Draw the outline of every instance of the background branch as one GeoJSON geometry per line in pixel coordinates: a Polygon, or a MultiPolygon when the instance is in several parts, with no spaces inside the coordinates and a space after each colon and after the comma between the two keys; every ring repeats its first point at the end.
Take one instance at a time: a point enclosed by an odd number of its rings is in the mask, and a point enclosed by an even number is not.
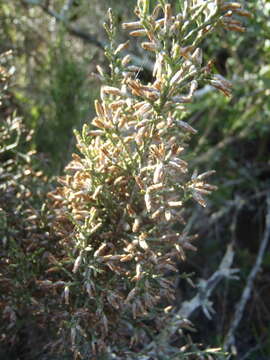
{"type": "Polygon", "coordinates": [[[247,303],[250,297],[251,293],[253,289],[254,281],[260,269],[267,246],[269,241],[270,233],[270,191],[267,195],[267,202],[266,217],[265,230],[264,234],[259,250],[256,261],[248,277],[246,286],[243,292],[240,300],[236,307],[234,317],[227,335],[226,340],[224,346],[227,351],[231,346],[235,344],[235,332],[241,320],[247,303]]]}
{"type": "MultiPolygon", "coordinates": [[[[47,14],[55,19],[55,20],[63,25],[69,34],[78,38],[85,42],[85,43],[93,45],[103,50],[104,50],[107,44],[97,39],[96,36],[89,33],[79,28],[70,25],[66,17],[66,14],[72,5],[73,1],[72,0],[68,0],[62,9],[60,14],[56,12],[52,9],[46,4],[39,0],[21,0],[26,4],[31,5],[38,6],[47,14]]],[[[153,62],[147,57],[142,58],[134,54],[130,54],[132,58],[133,63],[138,66],[152,73],[153,69],[153,62]]]]}
{"type": "Polygon", "coordinates": [[[159,336],[157,341],[151,343],[149,346],[150,349],[166,345],[170,342],[170,338],[182,327],[190,327],[191,323],[188,319],[195,310],[201,307],[205,315],[209,318],[211,318],[211,314],[214,313],[214,309],[212,308],[212,304],[209,300],[212,293],[219,283],[224,279],[239,279],[235,274],[239,272],[239,269],[232,269],[231,266],[233,262],[234,255],[234,251],[232,245],[229,245],[225,254],[221,262],[218,270],[207,280],[200,280],[198,287],[198,291],[197,295],[190,300],[184,302],[179,310],[175,314],[172,320],[169,325],[163,330],[159,336]]]}
{"type": "Polygon", "coordinates": [[[63,7],[62,8],[60,15],[61,13],[61,16],[66,17],[67,12],[70,10],[74,2],[74,0],[66,0],[66,1],[63,7]]]}
{"type": "Polygon", "coordinates": [[[60,14],[56,12],[52,9],[47,6],[47,4],[37,0],[23,0],[24,3],[30,5],[38,6],[46,13],[52,17],[58,22],[62,24],[70,34],[77,37],[81,39],[85,42],[93,45],[103,50],[105,48],[105,44],[98,40],[95,35],[90,34],[69,24],[65,16],[67,11],[68,11],[68,6],[71,6],[71,1],[66,2],[66,9],[64,5],[64,7],[61,12],[60,14]]]}

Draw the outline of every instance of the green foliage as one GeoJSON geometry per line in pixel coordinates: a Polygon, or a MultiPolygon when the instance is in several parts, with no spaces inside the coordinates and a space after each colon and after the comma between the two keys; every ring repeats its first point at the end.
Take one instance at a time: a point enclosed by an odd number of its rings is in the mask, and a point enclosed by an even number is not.
{"type": "Polygon", "coordinates": [[[68,159],[74,146],[72,136],[74,127],[80,127],[81,122],[86,116],[88,112],[86,105],[89,99],[85,94],[84,86],[86,77],[86,70],[74,56],[68,46],[65,45],[66,39],[64,35],[55,43],[50,51],[50,55],[48,60],[47,71],[49,75],[49,82],[46,89],[47,97],[47,104],[45,104],[45,111],[40,110],[39,116],[44,117],[42,123],[38,122],[36,138],[37,149],[42,152],[48,152],[49,157],[53,162],[53,168],[58,168],[58,172],[64,165],[68,159]]]}

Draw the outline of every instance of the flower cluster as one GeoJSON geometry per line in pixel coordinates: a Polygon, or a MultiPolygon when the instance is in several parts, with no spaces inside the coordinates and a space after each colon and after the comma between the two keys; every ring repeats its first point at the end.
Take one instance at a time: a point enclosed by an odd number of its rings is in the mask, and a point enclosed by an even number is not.
{"type": "MultiPolygon", "coordinates": [[[[156,55],[152,75],[153,81],[146,84],[137,78],[139,69],[131,64],[131,55],[121,55],[128,47],[128,43],[106,49],[112,64],[110,80],[99,66],[99,79],[108,80],[109,85],[102,86],[100,99],[95,102],[96,116],[90,125],[84,125],[82,134],[76,133],[77,145],[81,155],[73,154],[73,159],[66,168],[66,175],[59,179],[62,186],[50,194],[56,219],[54,226],[67,256],[51,262],[53,266],[57,265],[66,273],[66,279],[63,283],[62,298],[67,307],[70,323],[72,348],[76,356],[84,356],[113,349],[125,349],[130,344],[137,349],[149,342],[170,317],[163,309],[174,301],[175,283],[168,275],[177,271],[176,261],[185,259],[187,250],[197,250],[191,242],[194,238],[183,231],[185,206],[190,197],[205,207],[204,195],[216,189],[205,180],[213,171],[190,175],[189,167],[185,157],[185,150],[190,137],[198,132],[186,120],[186,106],[192,101],[197,87],[208,83],[230,96],[231,84],[220,76],[212,75],[211,62],[204,64],[202,51],[198,44],[218,27],[242,32],[243,27],[233,16],[248,16],[239,3],[216,0],[202,1],[183,1],[181,13],[173,15],[172,5],[161,0],[150,13],[149,0],[139,0],[135,11],[138,21],[123,24],[123,28],[129,31],[131,36],[147,38],[140,44],[144,50],[156,55]]],[[[109,12],[110,23],[106,27],[111,38],[113,33],[113,15],[109,12]]]]}

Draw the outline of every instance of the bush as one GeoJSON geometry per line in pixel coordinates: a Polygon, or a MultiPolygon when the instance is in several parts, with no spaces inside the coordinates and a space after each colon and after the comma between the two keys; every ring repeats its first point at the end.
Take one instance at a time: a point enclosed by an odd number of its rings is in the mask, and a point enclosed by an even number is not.
{"type": "MultiPolygon", "coordinates": [[[[186,122],[187,106],[192,100],[196,89],[208,83],[229,97],[231,92],[231,84],[221,76],[213,74],[211,61],[204,65],[200,43],[218,28],[223,27],[228,30],[243,31],[241,23],[232,17],[233,13],[240,17],[249,15],[239,4],[210,2],[192,6],[184,1],[179,15],[173,16],[171,5],[162,1],[151,11],[148,0],[139,1],[135,11],[140,21],[122,24],[129,31],[131,36],[149,38],[140,46],[156,56],[151,83],[145,84],[137,78],[140,69],[131,65],[129,55],[121,56],[121,52],[128,47],[128,43],[115,46],[115,30],[113,14],[109,11],[109,22],[106,26],[111,45],[105,50],[110,62],[110,77],[99,67],[99,76],[106,84],[101,89],[101,99],[95,102],[96,116],[90,126],[84,125],[82,135],[76,132],[77,143],[80,155],[74,153],[72,162],[66,167],[67,175],[59,179],[62,186],[50,194],[55,212],[54,226],[65,256],[61,259],[53,260],[53,264],[61,267],[65,274],[61,299],[65,304],[66,311],[61,326],[66,336],[66,344],[70,341],[76,358],[115,356],[122,358],[138,358],[143,355],[159,358],[174,358],[211,357],[210,353],[186,351],[188,347],[179,352],[179,348],[171,346],[168,334],[174,335],[176,330],[190,325],[187,319],[178,319],[177,326],[173,325],[175,286],[173,274],[178,272],[174,262],[186,259],[186,250],[197,250],[192,243],[194,237],[185,230],[184,212],[191,198],[206,207],[204,196],[216,188],[204,180],[214,171],[207,171],[199,175],[195,170],[191,176],[184,152],[191,135],[198,132],[186,122]],[[171,334],[171,327],[175,329],[171,334]]],[[[173,342],[183,346],[183,338],[176,336],[173,342]]]]}
{"type": "Polygon", "coordinates": [[[1,55],[1,94],[1,118],[0,137],[1,141],[0,150],[0,200],[1,268],[0,280],[1,292],[0,300],[1,322],[1,347],[6,358],[10,354],[17,351],[28,358],[34,358],[40,351],[37,344],[44,344],[49,339],[43,327],[49,328],[50,318],[44,302],[44,293],[40,292],[36,284],[37,280],[45,276],[46,251],[54,247],[53,240],[51,242],[46,214],[46,205],[42,205],[46,197],[49,186],[47,177],[37,167],[37,159],[35,159],[35,152],[30,150],[29,142],[32,138],[32,132],[27,130],[22,119],[16,113],[12,106],[12,94],[9,90],[11,86],[11,76],[14,69],[7,64],[11,52],[1,55]]]}

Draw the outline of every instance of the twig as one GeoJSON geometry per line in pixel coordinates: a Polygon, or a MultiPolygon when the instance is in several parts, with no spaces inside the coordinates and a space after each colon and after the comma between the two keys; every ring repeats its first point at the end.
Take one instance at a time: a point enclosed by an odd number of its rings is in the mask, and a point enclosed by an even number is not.
{"type": "Polygon", "coordinates": [[[195,165],[202,162],[207,161],[213,157],[217,152],[230,144],[234,143],[237,140],[245,137],[248,133],[252,127],[253,123],[251,123],[245,127],[237,134],[233,134],[229,136],[226,137],[217,144],[207,151],[194,159],[192,165],[195,165]]]}
{"type": "Polygon", "coordinates": [[[240,360],[249,360],[251,356],[251,354],[258,350],[262,350],[263,346],[265,346],[268,341],[268,337],[267,335],[263,337],[260,342],[253,347],[246,351],[239,359],[240,360]]]}
{"type": "Polygon", "coordinates": [[[254,352],[261,348],[261,344],[260,343],[258,344],[246,352],[239,360],[246,360],[250,359],[250,355],[254,352]]]}
{"type": "Polygon", "coordinates": [[[260,269],[262,262],[264,254],[266,250],[270,235],[270,192],[268,192],[267,197],[267,206],[266,219],[265,230],[264,234],[259,250],[256,261],[248,277],[246,286],[243,292],[240,300],[236,307],[234,317],[226,338],[224,346],[225,350],[228,350],[231,346],[235,344],[235,332],[242,318],[246,304],[250,297],[252,291],[255,278],[260,269]]]}
{"type": "Polygon", "coordinates": [[[105,46],[105,44],[98,40],[97,40],[95,36],[88,33],[87,33],[81,29],[76,28],[68,23],[68,22],[63,13],[60,14],[56,12],[45,4],[44,5],[41,1],[35,0],[23,0],[25,4],[31,5],[38,6],[46,13],[52,17],[57,21],[64,25],[66,29],[70,34],[80,38],[81,39],[86,42],[94,45],[104,50],[105,46]]]}
{"type": "Polygon", "coordinates": [[[74,2],[74,0],[66,0],[66,1],[62,8],[60,14],[62,15],[60,16],[66,17],[67,12],[69,11],[72,6],[74,2]]]}
{"type": "Polygon", "coordinates": [[[231,245],[229,245],[222,261],[220,265],[218,270],[207,280],[201,280],[198,285],[199,289],[198,293],[192,300],[184,302],[181,307],[177,314],[178,317],[183,318],[189,318],[190,316],[197,308],[202,307],[205,314],[208,318],[211,318],[211,314],[214,310],[212,308],[209,298],[216,287],[220,282],[224,278],[235,279],[239,279],[235,274],[240,271],[237,269],[231,269],[232,261],[233,263],[234,253],[233,249],[231,245]]]}
{"type": "MultiPolygon", "coordinates": [[[[79,28],[73,26],[69,24],[65,16],[66,12],[71,5],[72,1],[70,0],[65,4],[61,11],[61,13],[57,13],[57,12],[50,8],[45,4],[38,0],[23,0],[26,4],[35,6],[39,6],[42,10],[50,16],[54,18],[55,20],[63,25],[70,35],[74,36],[80,39],[86,43],[93,45],[103,50],[104,50],[107,44],[98,40],[95,35],[92,35],[79,28]]],[[[133,62],[135,65],[143,68],[148,71],[152,73],[153,65],[152,61],[148,58],[141,58],[135,54],[131,54],[133,62]]]]}
{"type": "Polygon", "coordinates": [[[209,318],[211,318],[211,314],[214,313],[211,302],[210,303],[209,298],[214,290],[223,278],[232,279],[238,279],[236,274],[240,270],[231,268],[234,256],[232,245],[229,245],[225,254],[221,262],[218,270],[207,280],[201,280],[198,286],[199,290],[196,296],[195,296],[190,300],[183,303],[181,307],[174,316],[168,327],[163,330],[159,336],[157,341],[152,342],[147,348],[150,349],[154,349],[165,344],[168,344],[170,339],[182,325],[188,324],[188,319],[194,311],[200,307],[202,307],[204,314],[209,318]]]}

